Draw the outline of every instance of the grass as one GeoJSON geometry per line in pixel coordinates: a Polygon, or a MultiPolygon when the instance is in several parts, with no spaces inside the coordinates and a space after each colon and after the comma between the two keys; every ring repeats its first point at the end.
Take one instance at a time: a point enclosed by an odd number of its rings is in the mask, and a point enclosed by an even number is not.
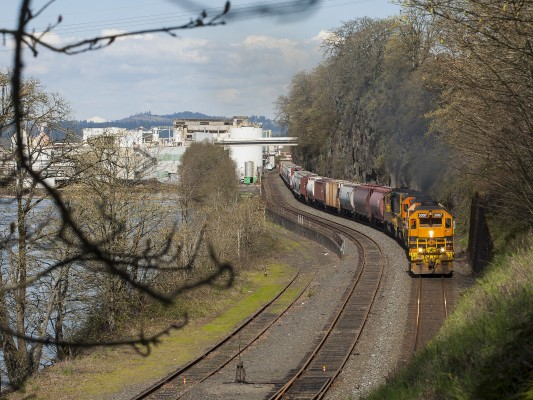
{"type": "Polygon", "coordinates": [[[478,284],[465,294],[437,337],[431,341],[425,350],[414,357],[411,363],[385,385],[367,397],[367,399],[506,399],[533,399],[533,233],[522,242],[521,248],[501,257],[492,264],[478,284]]]}
{"type": "Polygon", "coordinates": [[[245,318],[252,314],[264,304],[277,295],[283,285],[290,277],[287,267],[281,264],[274,264],[269,269],[266,276],[260,271],[251,276],[250,282],[255,290],[251,289],[245,298],[238,302],[211,322],[203,326],[202,331],[210,336],[215,335],[215,337],[222,336],[233,328],[245,318]]]}
{"type": "MultiPolygon", "coordinates": [[[[25,390],[8,397],[16,399],[32,396],[37,399],[105,399],[135,383],[149,382],[160,378],[193,359],[211,346],[240,324],[243,320],[276,295],[295,273],[292,267],[281,264],[271,264],[266,267],[267,275],[264,269],[246,272],[239,279],[238,286],[228,291],[211,291],[210,296],[195,299],[195,305],[202,310],[198,315],[209,314],[208,317],[194,319],[184,328],[171,334],[156,347],[148,357],[144,357],[129,348],[106,348],[98,349],[85,356],[59,363],[47,369],[28,381],[25,390]]],[[[296,296],[295,290],[291,295],[296,296]]]]}

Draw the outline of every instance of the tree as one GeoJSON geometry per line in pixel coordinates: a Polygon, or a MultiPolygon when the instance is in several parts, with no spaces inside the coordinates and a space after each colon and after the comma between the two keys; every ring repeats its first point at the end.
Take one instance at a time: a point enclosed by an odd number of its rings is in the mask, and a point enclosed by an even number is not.
{"type": "Polygon", "coordinates": [[[205,142],[200,142],[191,144],[184,154],[179,167],[178,167],[180,200],[182,205],[183,215],[187,219],[191,207],[199,207],[207,205],[211,205],[216,208],[235,201],[235,197],[237,192],[237,181],[236,168],[235,164],[231,158],[228,151],[219,146],[205,142]]]}
{"type": "MultiPolygon", "coordinates": [[[[106,133],[93,139],[81,149],[75,160],[78,172],[76,182],[65,194],[72,216],[80,226],[86,236],[90,236],[109,257],[114,259],[115,267],[128,276],[134,284],[149,285],[155,278],[157,274],[150,266],[152,255],[159,254],[159,267],[164,268],[162,261],[176,258],[172,232],[175,228],[177,211],[170,204],[164,205],[159,196],[146,188],[142,182],[149,171],[143,154],[135,151],[134,147],[122,147],[118,137],[106,133]]],[[[139,298],[143,296],[117,274],[111,273],[105,264],[97,259],[89,259],[84,262],[86,288],[84,296],[88,297],[89,292],[93,294],[89,300],[94,328],[103,332],[114,333],[120,315],[131,315],[132,310],[139,312],[139,298]]],[[[71,244],[70,248],[81,247],[71,244]]],[[[83,265],[78,264],[78,270],[83,265]]]]}
{"type": "MultiPolygon", "coordinates": [[[[0,113],[0,131],[3,139],[9,138],[13,143],[14,152],[7,151],[2,154],[2,167],[14,165],[3,177],[3,187],[12,186],[17,192],[17,207],[19,216],[2,243],[3,254],[13,254],[8,262],[16,261],[18,270],[13,274],[14,282],[0,281],[0,338],[8,352],[12,351],[13,357],[7,356],[6,361],[19,373],[10,377],[11,384],[18,385],[37,367],[36,359],[29,356],[44,345],[55,345],[59,348],[74,346],[112,345],[125,344],[142,347],[147,352],[168,329],[147,338],[141,331],[136,337],[123,340],[92,341],[86,340],[65,340],[60,327],[56,327],[54,338],[47,334],[48,324],[41,318],[36,326],[33,321],[23,317],[28,309],[24,300],[29,285],[48,280],[47,286],[57,288],[57,293],[67,293],[70,286],[63,273],[72,272],[72,266],[80,263],[87,266],[95,262],[99,267],[88,271],[95,277],[105,274],[114,277],[130,290],[150,297],[168,305],[181,293],[205,284],[211,284],[216,277],[226,274],[232,267],[218,261],[213,253],[212,258],[215,263],[214,272],[199,281],[167,291],[162,291],[139,278],[139,268],[142,274],[168,267],[168,255],[172,252],[181,250],[172,248],[172,229],[162,248],[144,243],[136,254],[121,253],[111,245],[113,237],[127,236],[123,223],[112,220],[115,214],[102,208],[98,213],[109,225],[108,235],[93,237],[83,218],[79,219],[64,193],[50,183],[42,167],[34,162],[32,145],[34,137],[28,123],[34,126],[43,126],[36,115],[29,115],[27,107],[33,95],[39,92],[30,90],[30,81],[23,82],[24,58],[24,49],[28,49],[36,58],[42,50],[70,55],[97,50],[110,46],[119,38],[146,33],[164,33],[174,36],[176,31],[225,24],[224,18],[234,18],[229,13],[231,4],[227,1],[218,14],[210,16],[204,11],[196,19],[181,25],[102,36],[85,39],[58,46],[46,41],[46,34],[60,26],[63,20],[61,15],[42,32],[35,32],[28,28],[32,20],[47,10],[54,0],[47,2],[41,9],[33,9],[31,0],[20,0],[19,17],[15,29],[0,28],[1,36],[13,39],[15,46],[13,53],[13,66],[8,78],[2,76],[2,103],[0,113]],[[34,242],[44,230],[31,235],[27,234],[27,218],[36,201],[24,197],[26,183],[34,190],[38,186],[51,205],[49,219],[43,222],[43,227],[54,218],[58,223],[53,230],[45,230],[55,245],[48,244],[48,248],[55,248],[58,258],[28,273],[28,254],[43,248],[34,247],[34,242]],[[15,316],[11,315],[10,309],[16,298],[20,300],[15,316]]],[[[246,9],[246,15],[276,15],[287,10],[279,6],[259,5],[246,9]]],[[[288,12],[299,12],[315,1],[295,1],[288,12]]],[[[60,323],[64,301],[54,299],[56,310],[55,315],[60,323]]],[[[176,267],[177,272],[183,268],[191,270],[194,261],[194,255],[181,267],[176,267]]],[[[75,159],[67,156],[68,167],[74,166],[75,159]]],[[[52,121],[61,121],[65,115],[56,114],[52,121]]],[[[36,149],[44,149],[44,142],[38,142],[36,149]]],[[[35,310],[45,312],[39,303],[35,310]]],[[[37,150],[37,154],[44,155],[43,151],[37,150]]],[[[82,170],[76,171],[81,176],[82,170]]]]}
{"type": "Polygon", "coordinates": [[[435,50],[437,61],[431,78],[441,92],[439,108],[433,114],[434,119],[433,130],[443,135],[462,155],[464,170],[476,183],[477,188],[490,194],[499,212],[518,221],[533,222],[533,126],[532,122],[533,110],[533,49],[531,45],[533,8],[532,1],[514,1],[496,2],[477,0],[467,2],[451,0],[409,1],[409,6],[426,12],[434,17],[439,30],[440,44],[435,50]]]}
{"type": "Polygon", "coordinates": [[[397,186],[407,186],[424,190],[435,189],[445,173],[449,157],[446,146],[427,134],[429,122],[425,115],[433,110],[435,95],[428,89],[425,78],[432,65],[431,50],[434,46],[436,31],[429,19],[420,13],[413,12],[400,19],[373,20],[366,18],[347,22],[333,31],[323,44],[326,59],[310,73],[300,73],[294,76],[288,95],[278,99],[279,121],[289,129],[291,135],[299,136],[300,146],[294,154],[297,162],[319,174],[364,182],[372,181],[397,186]]]}
{"type": "Polygon", "coordinates": [[[51,274],[41,285],[48,287],[48,293],[44,293],[41,286],[36,288],[32,285],[35,277],[48,269],[47,259],[40,258],[38,249],[44,246],[49,241],[51,232],[46,229],[46,222],[51,219],[50,209],[43,205],[44,197],[39,190],[39,183],[46,180],[50,171],[58,162],[58,156],[64,148],[54,149],[45,130],[58,124],[67,118],[69,110],[67,102],[57,95],[46,93],[40,83],[33,78],[23,82],[22,89],[21,107],[24,113],[19,124],[23,131],[14,137],[11,110],[12,93],[8,84],[10,73],[1,73],[0,78],[2,88],[0,130],[11,139],[5,142],[2,149],[3,187],[14,195],[14,202],[7,202],[8,208],[14,209],[15,220],[11,224],[11,230],[2,238],[1,255],[0,284],[2,288],[0,292],[0,344],[4,357],[7,374],[12,385],[17,386],[28,376],[39,368],[43,351],[43,340],[47,335],[47,331],[57,303],[61,297],[60,280],[59,276],[64,272],[63,266],[57,267],[57,274],[51,274]],[[28,342],[24,334],[30,333],[41,341],[37,343],[28,342]],[[35,302],[39,302],[40,307],[35,307],[35,302]],[[31,175],[26,166],[33,170],[31,175]]]}
{"type": "Polygon", "coordinates": [[[326,174],[326,148],[324,144],[331,132],[335,128],[337,115],[334,108],[335,102],[332,93],[332,77],[327,68],[320,66],[310,73],[302,72],[297,73],[293,78],[290,86],[288,95],[279,97],[276,104],[277,112],[277,123],[288,130],[290,134],[299,138],[299,146],[293,150],[293,156],[306,168],[313,169],[320,173],[326,174]]]}
{"type": "Polygon", "coordinates": [[[186,217],[180,227],[180,231],[185,250],[192,247],[191,234],[203,227],[209,246],[201,248],[198,257],[203,259],[203,264],[207,264],[209,256],[214,254],[216,258],[225,260],[237,269],[244,263],[251,262],[258,256],[265,254],[270,247],[264,216],[264,205],[261,199],[238,195],[236,166],[228,151],[220,146],[205,142],[191,144],[184,154],[178,170],[179,178],[179,194],[182,212],[186,217]]]}
{"type": "MultiPolygon", "coordinates": [[[[334,86],[336,107],[339,123],[332,132],[330,143],[331,153],[341,153],[331,159],[340,158],[346,160],[341,171],[336,171],[339,177],[364,181],[383,181],[388,184],[388,177],[386,173],[376,174],[376,161],[379,157],[378,144],[383,131],[379,126],[380,121],[376,114],[376,97],[384,67],[384,61],[388,42],[394,33],[395,23],[394,19],[378,20],[364,18],[346,22],[340,27],[334,30],[329,40],[324,42],[324,52],[328,57],[327,62],[330,74],[336,78],[332,80],[334,86]]],[[[390,95],[386,91],[385,96],[390,95]]]]}

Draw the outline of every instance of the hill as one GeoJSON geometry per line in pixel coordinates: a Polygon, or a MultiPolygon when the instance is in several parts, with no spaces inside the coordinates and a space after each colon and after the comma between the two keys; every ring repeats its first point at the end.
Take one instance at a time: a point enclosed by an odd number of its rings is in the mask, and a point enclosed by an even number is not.
{"type": "MultiPolygon", "coordinates": [[[[212,119],[229,118],[226,116],[211,116],[201,113],[187,111],[164,115],[156,115],[149,112],[140,113],[118,120],[101,122],[87,121],[73,121],[75,130],[80,132],[85,128],[91,128],[116,127],[128,129],[135,129],[141,127],[149,129],[153,127],[172,126],[173,120],[182,118],[187,119],[212,119]]],[[[251,122],[262,124],[264,129],[271,129],[275,135],[279,135],[281,130],[274,121],[266,117],[253,115],[248,117],[251,122]]]]}
{"type": "Polygon", "coordinates": [[[417,353],[409,365],[394,376],[389,377],[386,384],[366,398],[366,400],[435,399],[533,399],[533,298],[533,269],[530,264],[533,257],[533,233],[528,233],[517,239],[515,248],[500,255],[478,279],[476,285],[462,295],[460,302],[439,333],[429,344],[426,349],[417,353]]]}

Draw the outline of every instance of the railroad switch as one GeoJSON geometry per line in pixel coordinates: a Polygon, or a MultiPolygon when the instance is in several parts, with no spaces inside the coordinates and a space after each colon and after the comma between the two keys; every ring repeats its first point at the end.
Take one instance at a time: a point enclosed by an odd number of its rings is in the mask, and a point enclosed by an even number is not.
{"type": "Polygon", "coordinates": [[[236,369],[236,373],[235,382],[240,383],[246,383],[246,375],[242,359],[237,365],[236,369]]]}

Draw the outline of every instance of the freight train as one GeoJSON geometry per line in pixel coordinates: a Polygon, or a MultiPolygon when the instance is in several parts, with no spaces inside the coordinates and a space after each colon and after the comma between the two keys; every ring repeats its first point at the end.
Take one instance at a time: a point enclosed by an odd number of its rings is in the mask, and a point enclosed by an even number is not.
{"type": "Polygon", "coordinates": [[[359,183],[333,179],[316,175],[291,162],[281,161],[279,167],[279,174],[296,198],[311,205],[346,216],[355,220],[367,223],[382,230],[399,241],[405,248],[408,256],[410,273],[414,275],[442,274],[451,275],[453,271],[454,247],[454,230],[455,224],[452,214],[443,206],[432,199],[428,195],[409,189],[397,189],[373,184],[359,183]]]}

